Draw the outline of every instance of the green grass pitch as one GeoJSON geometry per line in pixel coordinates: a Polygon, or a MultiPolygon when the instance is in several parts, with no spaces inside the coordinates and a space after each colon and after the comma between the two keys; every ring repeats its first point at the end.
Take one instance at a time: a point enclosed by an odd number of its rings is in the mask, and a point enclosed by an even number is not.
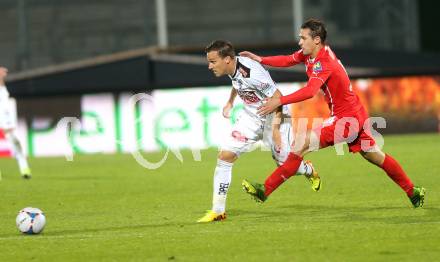
{"type": "MultiPolygon", "coordinates": [[[[72,163],[63,158],[39,158],[30,160],[35,175],[30,181],[19,178],[15,160],[1,158],[0,251],[0,261],[33,260],[56,261],[98,260],[179,261],[418,261],[435,261],[440,259],[440,138],[437,134],[414,135],[386,136],[384,150],[398,159],[413,181],[424,186],[428,191],[423,209],[414,209],[402,191],[378,168],[366,162],[358,155],[346,154],[338,157],[332,147],[306,156],[313,161],[323,180],[323,189],[315,194],[304,177],[294,177],[288,181],[263,204],[256,203],[242,191],[240,183],[243,178],[261,181],[275,168],[269,152],[256,151],[243,155],[233,167],[233,180],[228,197],[226,221],[208,224],[194,223],[211,206],[212,176],[216,160],[216,149],[202,150],[202,162],[194,161],[189,151],[183,151],[183,164],[171,153],[163,166],[155,170],[149,170],[139,166],[131,155],[90,155],[75,156],[72,163]],[[46,212],[47,224],[43,234],[30,236],[19,233],[15,226],[15,218],[19,210],[27,206],[35,206],[46,212]]],[[[159,161],[163,153],[143,155],[151,161],[159,161]]]]}

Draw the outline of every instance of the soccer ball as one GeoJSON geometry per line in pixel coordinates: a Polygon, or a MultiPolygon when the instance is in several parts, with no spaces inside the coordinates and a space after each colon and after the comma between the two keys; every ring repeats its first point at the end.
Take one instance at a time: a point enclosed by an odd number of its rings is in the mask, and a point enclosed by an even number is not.
{"type": "Polygon", "coordinates": [[[16,218],[16,225],[20,232],[28,234],[37,234],[41,232],[44,228],[46,223],[46,219],[44,214],[40,209],[31,207],[27,207],[21,210],[20,210],[16,218]]]}

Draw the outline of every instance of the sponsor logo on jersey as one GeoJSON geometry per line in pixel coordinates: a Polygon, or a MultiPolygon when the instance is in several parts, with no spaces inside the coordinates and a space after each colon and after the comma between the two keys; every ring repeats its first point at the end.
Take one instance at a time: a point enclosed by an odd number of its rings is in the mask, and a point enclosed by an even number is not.
{"type": "Polygon", "coordinates": [[[322,66],[320,62],[319,61],[317,62],[313,65],[313,69],[312,69],[314,73],[317,73],[322,71],[322,66]]]}
{"type": "Polygon", "coordinates": [[[240,73],[241,73],[244,78],[248,78],[249,76],[249,72],[248,72],[243,68],[241,67],[238,69],[240,73]]]}
{"type": "Polygon", "coordinates": [[[244,78],[249,78],[250,76],[250,71],[251,69],[245,66],[238,61],[237,64],[237,69],[243,77],[244,78]]]}
{"type": "Polygon", "coordinates": [[[260,100],[257,96],[253,91],[249,91],[237,90],[237,92],[241,99],[247,104],[252,104],[260,101],[260,100]]]}

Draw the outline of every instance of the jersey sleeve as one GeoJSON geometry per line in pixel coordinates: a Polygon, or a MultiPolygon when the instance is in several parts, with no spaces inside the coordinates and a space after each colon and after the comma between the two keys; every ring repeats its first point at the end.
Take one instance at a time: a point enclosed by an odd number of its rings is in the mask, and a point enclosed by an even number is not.
{"type": "Polygon", "coordinates": [[[301,63],[305,61],[305,57],[301,49],[290,55],[271,56],[263,57],[261,63],[265,65],[273,66],[278,67],[289,67],[301,63]]]}
{"type": "Polygon", "coordinates": [[[332,69],[330,63],[325,63],[325,61],[317,61],[314,66],[312,74],[307,83],[304,87],[290,95],[280,97],[280,100],[283,105],[300,102],[308,99],[313,97],[318,92],[322,85],[324,85],[332,73],[332,69]]]}

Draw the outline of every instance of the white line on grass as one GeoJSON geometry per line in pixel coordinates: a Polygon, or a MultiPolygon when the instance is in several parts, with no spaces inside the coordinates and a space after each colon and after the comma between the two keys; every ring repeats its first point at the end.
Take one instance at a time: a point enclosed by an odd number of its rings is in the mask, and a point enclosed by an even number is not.
{"type": "Polygon", "coordinates": [[[151,234],[147,233],[145,234],[134,233],[116,234],[104,235],[86,234],[64,235],[34,235],[36,236],[22,234],[24,235],[9,236],[7,237],[0,237],[0,240],[34,240],[55,239],[81,239],[79,240],[88,239],[108,239],[124,237],[136,237],[141,238],[151,234]]]}

